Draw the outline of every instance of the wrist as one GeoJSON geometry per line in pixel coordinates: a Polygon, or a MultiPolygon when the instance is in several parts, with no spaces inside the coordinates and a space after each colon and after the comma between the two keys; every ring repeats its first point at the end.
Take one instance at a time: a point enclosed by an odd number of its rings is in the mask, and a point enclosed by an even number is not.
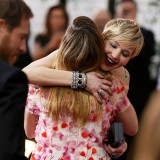
{"type": "Polygon", "coordinates": [[[77,71],[73,71],[72,73],[72,77],[71,88],[77,90],[81,90],[82,88],[82,90],[86,88],[87,82],[87,78],[86,73],[81,72],[77,71]]]}

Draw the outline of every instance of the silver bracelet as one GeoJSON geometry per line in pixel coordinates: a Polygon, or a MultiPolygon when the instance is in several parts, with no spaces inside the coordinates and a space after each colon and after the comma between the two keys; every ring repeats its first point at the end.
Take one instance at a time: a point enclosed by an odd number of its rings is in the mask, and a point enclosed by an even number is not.
{"type": "Polygon", "coordinates": [[[73,71],[72,74],[72,79],[71,88],[77,90],[81,90],[82,88],[82,90],[86,88],[87,82],[87,78],[85,73],[77,71],[73,71]]]}

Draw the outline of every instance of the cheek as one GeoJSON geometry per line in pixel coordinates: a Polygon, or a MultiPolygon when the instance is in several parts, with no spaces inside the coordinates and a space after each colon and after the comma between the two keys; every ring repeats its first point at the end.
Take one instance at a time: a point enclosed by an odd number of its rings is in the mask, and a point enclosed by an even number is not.
{"type": "Polygon", "coordinates": [[[12,33],[10,40],[11,44],[14,44],[14,46],[17,45],[19,45],[19,38],[17,37],[19,37],[16,33],[12,33]]]}
{"type": "Polygon", "coordinates": [[[105,52],[107,52],[109,48],[108,42],[106,42],[104,48],[105,52]]]}
{"type": "Polygon", "coordinates": [[[125,57],[121,58],[121,66],[124,66],[129,62],[130,58],[123,58],[125,57]]]}

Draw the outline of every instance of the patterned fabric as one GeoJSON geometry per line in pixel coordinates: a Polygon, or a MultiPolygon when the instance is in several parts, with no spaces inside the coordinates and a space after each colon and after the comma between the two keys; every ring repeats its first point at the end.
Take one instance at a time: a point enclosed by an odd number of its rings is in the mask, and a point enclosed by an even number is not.
{"type": "Polygon", "coordinates": [[[113,80],[113,84],[112,88],[113,92],[113,96],[106,103],[102,105],[103,109],[102,110],[102,119],[97,121],[97,114],[93,111],[90,115],[88,121],[83,127],[79,127],[72,122],[72,117],[66,117],[68,118],[60,117],[58,124],[54,122],[51,118],[47,117],[47,113],[45,109],[46,101],[48,96],[40,94],[40,88],[35,87],[34,85],[30,85],[29,90],[27,102],[26,106],[28,111],[32,114],[38,115],[39,119],[36,127],[35,134],[36,146],[31,158],[33,160],[111,160],[107,153],[104,149],[103,139],[104,139],[107,131],[114,119],[117,113],[124,111],[130,104],[130,103],[124,91],[124,87],[117,78],[113,80]]]}
{"type": "Polygon", "coordinates": [[[130,79],[130,75],[127,69],[123,67],[119,67],[119,68],[112,70],[111,72],[115,77],[119,79],[120,83],[121,82],[125,89],[126,94],[128,94],[129,86],[130,79]]]}

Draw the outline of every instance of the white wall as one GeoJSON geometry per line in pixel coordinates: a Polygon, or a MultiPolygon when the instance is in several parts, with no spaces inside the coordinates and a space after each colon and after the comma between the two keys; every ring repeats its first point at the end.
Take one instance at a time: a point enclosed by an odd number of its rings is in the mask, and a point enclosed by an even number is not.
{"type": "Polygon", "coordinates": [[[69,14],[70,18],[70,22],[72,22],[72,21],[75,17],[84,15],[90,17],[90,18],[94,18],[94,17],[99,10],[103,9],[107,9],[108,5],[108,0],[67,0],[67,10],[69,14]]]}

